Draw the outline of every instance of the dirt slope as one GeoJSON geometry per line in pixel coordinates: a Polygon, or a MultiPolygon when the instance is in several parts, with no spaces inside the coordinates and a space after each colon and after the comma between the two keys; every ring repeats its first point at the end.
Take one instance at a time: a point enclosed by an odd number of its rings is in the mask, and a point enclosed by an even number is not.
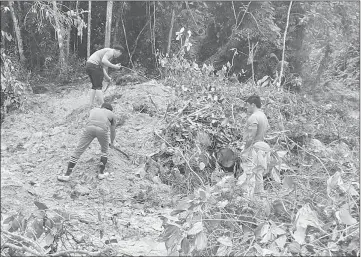
{"type": "Polygon", "coordinates": [[[21,210],[27,215],[36,209],[34,200],[44,203],[51,209],[59,209],[74,213],[88,221],[86,225],[81,220],[74,222],[79,230],[74,232],[80,237],[87,238],[93,245],[86,250],[95,250],[103,247],[106,239],[116,238],[119,243],[114,245],[120,252],[135,256],[144,255],[166,255],[165,244],[156,241],[162,227],[158,215],[168,213],[172,202],[171,191],[167,186],[142,178],[138,174],[147,156],[157,151],[153,141],[153,131],[162,125],[162,114],[165,110],[167,101],[172,97],[171,89],[152,81],[143,84],[123,87],[111,86],[105,94],[107,100],[111,100],[116,114],[125,123],[117,128],[116,146],[128,153],[133,160],[129,161],[121,154],[111,148],[107,168],[111,175],[101,182],[95,177],[100,155],[100,149],[97,140],[93,141],[88,150],[83,154],[74,171],[71,182],[63,183],[57,181],[56,176],[64,172],[71,153],[75,148],[89,111],[88,104],[89,83],[86,81],[71,88],[32,96],[30,105],[26,113],[10,114],[2,125],[1,134],[1,213],[8,213],[21,210]],[[100,238],[100,229],[104,227],[104,236],[100,238]],[[99,223],[98,212],[104,221],[99,223]]]}

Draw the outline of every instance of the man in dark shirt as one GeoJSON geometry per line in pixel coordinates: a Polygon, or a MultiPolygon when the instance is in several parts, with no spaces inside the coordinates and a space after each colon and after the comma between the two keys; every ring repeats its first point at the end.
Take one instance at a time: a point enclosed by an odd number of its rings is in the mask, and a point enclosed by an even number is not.
{"type": "Polygon", "coordinates": [[[100,142],[101,149],[100,168],[98,176],[99,179],[103,179],[109,174],[104,172],[105,166],[107,162],[107,156],[109,145],[109,127],[110,129],[110,147],[113,147],[115,136],[116,119],[112,106],[108,103],[103,103],[101,108],[93,108],[90,112],[89,119],[87,124],[83,132],[77,147],[70,159],[66,173],[63,175],[58,176],[58,180],[64,182],[70,180],[70,176],[78,160],[83,153],[88,147],[95,137],[100,142]]]}
{"type": "Polygon", "coordinates": [[[270,158],[270,146],[264,142],[264,137],[266,132],[269,127],[268,120],[266,116],[261,109],[261,101],[259,96],[253,95],[246,100],[248,113],[251,114],[247,121],[244,134],[245,148],[241,153],[242,165],[246,178],[244,183],[248,196],[252,197],[254,193],[263,192],[263,174],[266,172],[268,163],[270,158]]]}

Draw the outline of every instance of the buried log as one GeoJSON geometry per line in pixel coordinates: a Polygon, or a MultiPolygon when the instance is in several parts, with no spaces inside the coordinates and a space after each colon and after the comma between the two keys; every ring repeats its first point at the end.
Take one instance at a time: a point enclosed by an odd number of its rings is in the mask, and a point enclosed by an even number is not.
{"type": "Polygon", "coordinates": [[[240,158],[238,157],[236,152],[235,152],[229,148],[223,148],[216,153],[216,156],[217,162],[220,166],[225,172],[233,172],[234,176],[238,177],[242,171],[241,168],[240,162],[240,158]]]}

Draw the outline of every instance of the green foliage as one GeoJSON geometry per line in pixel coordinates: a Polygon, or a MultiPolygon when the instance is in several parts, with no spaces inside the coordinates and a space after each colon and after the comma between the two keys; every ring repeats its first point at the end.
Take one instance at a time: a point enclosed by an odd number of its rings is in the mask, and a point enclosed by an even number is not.
{"type": "Polygon", "coordinates": [[[20,247],[25,246],[36,251],[46,253],[53,253],[57,251],[58,244],[64,239],[67,233],[67,229],[70,225],[70,215],[59,211],[50,211],[47,206],[39,202],[34,201],[34,204],[38,207],[38,211],[26,217],[23,213],[19,212],[12,215],[2,215],[2,230],[5,231],[11,232],[10,237],[8,234],[8,240],[4,240],[4,242],[8,242],[20,247]],[[19,239],[13,236],[14,234],[22,236],[19,239]]]}
{"type": "Polygon", "coordinates": [[[29,84],[19,81],[19,74],[22,70],[18,62],[17,62],[5,53],[5,52],[2,48],[1,55],[1,111],[2,115],[1,116],[1,120],[3,123],[4,115],[11,110],[18,109],[22,110],[24,106],[26,99],[26,94],[29,90],[29,84]]]}
{"type": "MultiPolygon", "coordinates": [[[[78,245],[75,249],[73,244],[81,245],[87,243],[88,236],[82,235],[81,237],[74,235],[72,231],[80,229],[74,227],[76,223],[74,220],[79,220],[85,223],[90,223],[88,217],[72,213],[58,209],[50,209],[44,204],[37,201],[33,202],[38,209],[27,216],[21,211],[15,213],[1,214],[1,228],[2,256],[27,256],[31,253],[31,256],[50,256],[53,254],[69,256],[71,254],[77,254],[107,256],[116,255],[116,251],[109,247],[97,252],[90,252],[83,250],[78,245]],[[64,251],[59,251],[62,249],[68,249],[64,251]]],[[[101,217],[99,212],[98,214],[99,222],[102,222],[101,217]]]]}
{"type": "Polygon", "coordinates": [[[304,3],[303,7],[307,12],[300,22],[306,27],[305,46],[308,51],[308,59],[304,71],[310,79],[318,76],[324,82],[331,80],[339,82],[350,88],[356,88],[359,83],[359,57],[360,47],[358,22],[359,18],[359,12],[354,11],[359,9],[359,2],[332,3],[321,2],[313,4],[304,3]]]}
{"type": "Polygon", "coordinates": [[[226,77],[227,71],[226,67],[220,71],[218,76],[213,75],[213,67],[205,65],[201,67],[179,55],[171,57],[160,57],[160,63],[163,68],[164,83],[173,88],[177,96],[177,100],[169,104],[165,118],[167,125],[156,133],[161,145],[161,151],[152,158],[169,169],[160,176],[163,182],[188,195],[181,200],[169,216],[162,216],[164,229],[161,238],[165,243],[170,256],[184,255],[275,255],[300,254],[305,255],[356,254],[359,246],[353,236],[358,233],[359,215],[359,204],[358,159],[359,143],[351,138],[359,138],[357,119],[349,115],[350,101],[341,104],[339,100],[323,93],[323,97],[313,99],[309,94],[301,95],[275,88],[267,76],[257,81],[257,85],[236,83],[226,77]],[[247,118],[242,100],[254,93],[260,95],[271,128],[266,139],[273,149],[271,162],[268,167],[269,173],[266,178],[267,195],[261,198],[245,199],[241,185],[244,178],[235,179],[231,176],[225,176],[215,163],[213,152],[225,146],[240,150],[240,133],[247,118]]]}
{"type": "Polygon", "coordinates": [[[336,174],[328,179],[327,191],[342,189],[338,194],[341,205],[328,204],[326,208],[324,204],[303,203],[290,205],[291,197],[282,192],[283,200],[276,200],[272,196],[262,199],[248,200],[244,199],[238,183],[230,176],[224,178],[214,186],[195,190],[194,193],[179,201],[169,216],[162,216],[164,230],[160,236],[161,240],[165,242],[169,256],[188,255],[194,256],[205,255],[254,255],[284,255],[291,254],[318,255],[344,252],[350,254],[355,253],[358,248],[358,241],[351,236],[359,233],[358,222],[355,218],[359,205],[355,202],[344,204],[348,196],[357,201],[358,192],[352,192],[344,186],[340,174],[336,174]],[[341,196],[340,192],[347,192],[347,196],[341,196]],[[288,217],[289,221],[285,222],[282,217],[288,217]],[[324,249],[323,244],[328,245],[328,250],[324,249]]]}
{"type": "MultiPolygon", "coordinates": [[[[124,26],[133,61],[146,67],[148,73],[154,73],[157,66],[156,49],[164,55],[168,44],[169,28],[172,10],[176,13],[173,31],[179,31],[182,27],[193,32],[190,41],[193,47],[186,53],[185,58],[202,62],[214,55],[219,55],[214,61],[222,66],[234,59],[234,69],[236,73],[242,69],[251,71],[250,62],[253,61],[255,77],[256,81],[267,75],[272,76],[273,66],[269,59],[270,54],[275,53],[280,59],[282,48],[281,40],[285,27],[288,3],[284,2],[172,2],[131,2],[124,4],[114,4],[115,41],[125,44],[124,26]],[[249,46],[252,44],[257,46],[251,54],[249,46]],[[237,49],[239,54],[234,58],[232,49],[237,49]]],[[[357,21],[359,20],[359,3],[355,2],[336,3],[320,2],[295,2],[292,7],[286,42],[285,57],[290,64],[291,74],[302,78],[307,86],[314,88],[314,84],[318,84],[333,80],[354,88],[359,84],[359,30],[357,21]]],[[[14,5],[21,29],[28,68],[34,71],[56,65],[58,60],[58,45],[54,36],[54,15],[59,18],[63,29],[71,28],[70,45],[74,55],[85,58],[86,36],[84,32],[88,2],[79,2],[78,14],[74,12],[75,2],[65,2],[59,6],[59,13],[55,14],[49,4],[43,1],[24,1],[14,5]]],[[[104,44],[104,31],[106,3],[98,2],[93,5],[92,19],[94,23],[100,26],[92,26],[92,36],[91,49],[92,53],[104,44]]],[[[2,28],[4,37],[14,36],[10,14],[5,2],[2,6],[2,28]]],[[[171,52],[178,52],[179,42],[173,37],[171,41],[171,52]]],[[[4,42],[7,49],[16,49],[15,42],[4,42]]],[[[130,63],[128,54],[123,54],[122,63],[130,63]]]]}

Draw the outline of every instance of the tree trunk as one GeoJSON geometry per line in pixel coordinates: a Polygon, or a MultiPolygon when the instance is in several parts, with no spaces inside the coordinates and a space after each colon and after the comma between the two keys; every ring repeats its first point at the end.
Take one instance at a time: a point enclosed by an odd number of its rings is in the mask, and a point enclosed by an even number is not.
{"type": "MultiPolygon", "coordinates": [[[[65,46],[65,50],[64,48],[66,58],[68,58],[69,57],[70,49],[71,32],[71,27],[72,26],[68,25],[69,27],[66,28],[66,34],[64,40],[66,45],[65,46]]],[[[70,2],[69,4],[69,8],[70,10],[72,6],[72,2],[70,2]]]]}
{"type": "Polygon", "coordinates": [[[174,21],[175,15],[175,11],[173,8],[172,13],[171,20],[171,24],[168,38],[167,53],[168,57],[170,53],[170,52],[172,37],[173,31],[174,21]]]}
{"type": "MultiPolygon", "coordinates": [[[[73,46],[73,52],[74,54],[78,51],[75,50],[79,49],[78,45],[79,47],[78,32],[78,27],[76,26],[75,36],[73,46]]],[[[76,14],[77,18],[79,16],[78,11],[79,1],[76,1],[76,14]]]]}
{"type": "Polygon", "coordinates": [[[319,66],[317,70],[317,75],[315,81],[315,85],[318,86],[320,82],[322,74],[323,74],[327,67],[327,63],[328,64],[330,60],[329,61],[329,56],[331,52],[330,40],[329,38],[328,42],[325,47],[324,54],[324,55],[320,62],[319,66]]]}
{"type": "Polygon", "coordinates": [[[105,37],[105,41],[104,46],[105,48],[110,47],[111,31],[112,17],[113,1],[107,1],[107,5],[106,20],[105,37]]]}
{"type": "MultiPolygon", "coordinates": [[[[115,15],[115,23],[113,39],[112,41],[113,45],[119,43],[120,39],[120,29],[121,13],[118,11],[116,11],[114,17],[115,15]]],[[[119,6],[118,2],[115,2],[114,4],[114,8],[115,10],[119,10],[120,7],[119,6]]],[[[120,1],[119,3],[121,3],[120,1]]]]}
{"type": "Polygon", "coordinates": [[[290,13],[292,5],[292,0],[289,5],[288,13],[287,16],[287,20],[284,34],[283,43],[282,59],[281,68],[279,79],[276,83],[276,84],[279,88],[281,85],[283,75],[284,65],[283,65],[285,61],[284,59],[285,55],[285,51],[286,45],[285,47],[286,42],[287,30],[288,30],[289,22],[290,13]]]}
{"type": "Polygon", "coordinates": [[[26,60],[24,54],[23,43],[21,35],[21,33],[17,18],[16,17],[13,6],[14,2],[15,1],[9,1],[9,5],[10,11],[14,26],[17,42],[19,55],[21,64],[24,65],[26,60]]]}
{"type": "Polygon", "coordinates": [[[90,56],[90,49],[91,33],[91,1],[88,1],[89,6],[88,9],[89,13],[88,11],[88,20],[87,33],[88,31],[87,36],[87,60],[90,56]]]}
{"type": "Polygon", "coordinates": [[[55,26],[56,34],[57,32],[59,51],[59,63],[61,71],[62,72],[63,72],[66,65],[65,55],[64,48],[64,40],[62,28],[58,17],[59,13],[56,3],[57,2],[53,0],[52,2],[54,14],[55,26]]]}

